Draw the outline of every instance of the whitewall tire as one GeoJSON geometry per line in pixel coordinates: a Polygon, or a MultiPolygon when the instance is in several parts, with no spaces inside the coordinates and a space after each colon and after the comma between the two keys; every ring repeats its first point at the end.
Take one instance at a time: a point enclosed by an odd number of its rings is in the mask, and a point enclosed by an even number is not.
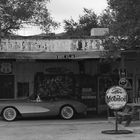
{"type": "Polygon", "coordinates": [[[17,111],[12,107],[8,107],[4,109],[2,115],[3,119],[7,121],[14,121],[16,119],[17,115],[17,111]]]}
{"type": "Polygon", "coordinates": [[[72,109],[74,108],[68,105],[67,105],[63,107],[62,106],[60,113],[61,118],[67,120],[72,119],[74,117],[75,113],[74,109],[72,109]]]}

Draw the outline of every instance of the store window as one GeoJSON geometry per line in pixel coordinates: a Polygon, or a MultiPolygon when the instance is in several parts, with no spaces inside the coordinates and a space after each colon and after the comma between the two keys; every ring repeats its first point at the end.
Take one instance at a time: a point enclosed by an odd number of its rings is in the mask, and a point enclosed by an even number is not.
{"type": "Polygon", "coordinates": [[[0,99],[14,98],[14,75],[0,75],[0,99]]]}
{"type": "Polygon", "coordinates": [[[72,75],[62,74],[48,74],[38,73],[35,77],[35,94],[38,94],[39,89],[41,88],[43,89],[45,94],[47,94],[45,95],[51,97],[60,96],[62,97],[67,96],[73,96],[74,92],[74,82],[73,77],[72,75]]]}
{"type": "Polygon", "coordinates": [[[17,97],[20,98],[28,97],[29,95],[29,83],[27,82],[18,82],[17,84],[17,88],[18,92],[17,93],[17,97]]]}

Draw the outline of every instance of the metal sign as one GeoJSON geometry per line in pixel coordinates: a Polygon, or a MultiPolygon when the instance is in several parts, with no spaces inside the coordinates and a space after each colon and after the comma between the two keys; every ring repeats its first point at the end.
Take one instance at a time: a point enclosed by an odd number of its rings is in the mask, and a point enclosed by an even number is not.
{"type": "Polygon", "coordinates": [[[111,88],[107,90],[105,98],[106,102],[110,109],[114,109],[115,111],[116,121],[115,126],[115,130],[108,130],[102,131],[102,133],[107,134],[128,134],[133,132],[129,130],[118,130],[118,115],[117,113],[119,109],[123,108],[126,104],[128,100],[128,99],[127,95],[126,90],[119,86],[114,86],[112,87],[111,88]]]}
{"type": "Polygon", "coordinates": [[[0,64],[0,75],[1,73],[4,74],[8,74],[12,73],[12,64],[9,62],[3,62],[1,63],[0,64]]]}
{"type": "Polygon", "coordinates": [[[119,81],[119,86],[123,87],[123,88],[127,87],[128,81],[126,78],[121,78],[119,81]]]}
{"type": "Polygon", "coordinates": [[[119,73],[120,77],[124,77],[123,78],[127,76],[127,70],[124,68],[123,68],[119,70],[119,73]]]}
{"type": "Polygon", "coordinates": [[[128,100],[128,98],[126,90],[119,86],[115,86],[111,87],[111,88],[107,90],[105,98],[105,100],[110,109],[118,110],[124,107],[126,104],[128,100]]]}

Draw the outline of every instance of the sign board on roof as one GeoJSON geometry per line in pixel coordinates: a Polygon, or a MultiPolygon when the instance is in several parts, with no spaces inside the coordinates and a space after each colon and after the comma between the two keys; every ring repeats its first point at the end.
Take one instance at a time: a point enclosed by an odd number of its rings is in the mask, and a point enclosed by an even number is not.
{"type": "Polygon", "coordinates": [[[107,34],[108,32],[109,34],[109,29],[107,28],[92,28],[91,31],[91,36],[103,36],[107,34]]]}
{"type": "Polygon", "coordinates": [[[69,52],[86,51],[103,51],[104,49],[102,45],[102,40],[100,39],[45,39],[25,39],[2,39],[0,47],[0,52],[69,52]]]}

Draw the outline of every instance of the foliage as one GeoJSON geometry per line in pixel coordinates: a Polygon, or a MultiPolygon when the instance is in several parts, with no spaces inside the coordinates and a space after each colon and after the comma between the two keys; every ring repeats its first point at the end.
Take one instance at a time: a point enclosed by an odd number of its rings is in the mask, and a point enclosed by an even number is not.
{"type": "Polygon", "coordinates": [[[64,29],[68,35],[79,36],[88,36],[90,35],[90,31],[93,27],[94,28],[98,27],[98,18],[96,14],[95,14],[93,10],[84,8],[83,10],[84,14],[85,15],[79,16],[79,18],[77,22],[72,19],[72,18],[69,20],[64,20],[64,29]]]}
{"type": "Polygon", "coordinates": [[[77,33],[78,31],[77,32],[78,28],[78,23],[76,22],[71,18],[70,20],[64,20],[64,25],[65,23],[64,29],[67,33],[67,34],[71,36],[71,35],[75,34],[79,34],[77,33]]]}
{"type": "Polygon", "coordinates": [[[110,34],[115,37],[118,38],[118,45],[116,45],[121,47],[119,48],[130,49],[130,48],[132,49],[140,46],[140,1],[138,0],[108,0],[108,4],[111,11],[112,10],[113,13],[115,13],[115,19],[112,24],[111,27],[110,34]]]}
{"type": "Polygon", "coordinates": [[[98,20],[99,18],[99,23],[100,27],[105,28],[111,28],[111,26],[113,23],[115,19],[115,14],[111,9],[107,8],[99,15],[98,20]]]}
{"type": "Polygon", "coordinates": [[[106,50],[108,50],[107,57],[107,58],[111,58],[115,59],[118,58],[118,54],[120,55],[121,50],[134,49],[139,49],[140,45],[140,1],[138,0],[107,0],[108,2],[108,8],[99,16],[100,26],[107,27],[109,28],[109,34],[106,35],[104,40],[103,41],[103,45],[106,50]]]}
{"type": "Polygon", "coordinates": [[[38,25],[42,28],[41,29],[47,32],[49,31],[51,27],[56,27],[59,25],[55,22],[54,22],[50,15],[46,6],[48,1],[50,0],[0,0],[0,28],[2,33],[8,33],[14,30],[20,29],[20,28],[24,23],[29,24],[33,24],[38,25]]]}

